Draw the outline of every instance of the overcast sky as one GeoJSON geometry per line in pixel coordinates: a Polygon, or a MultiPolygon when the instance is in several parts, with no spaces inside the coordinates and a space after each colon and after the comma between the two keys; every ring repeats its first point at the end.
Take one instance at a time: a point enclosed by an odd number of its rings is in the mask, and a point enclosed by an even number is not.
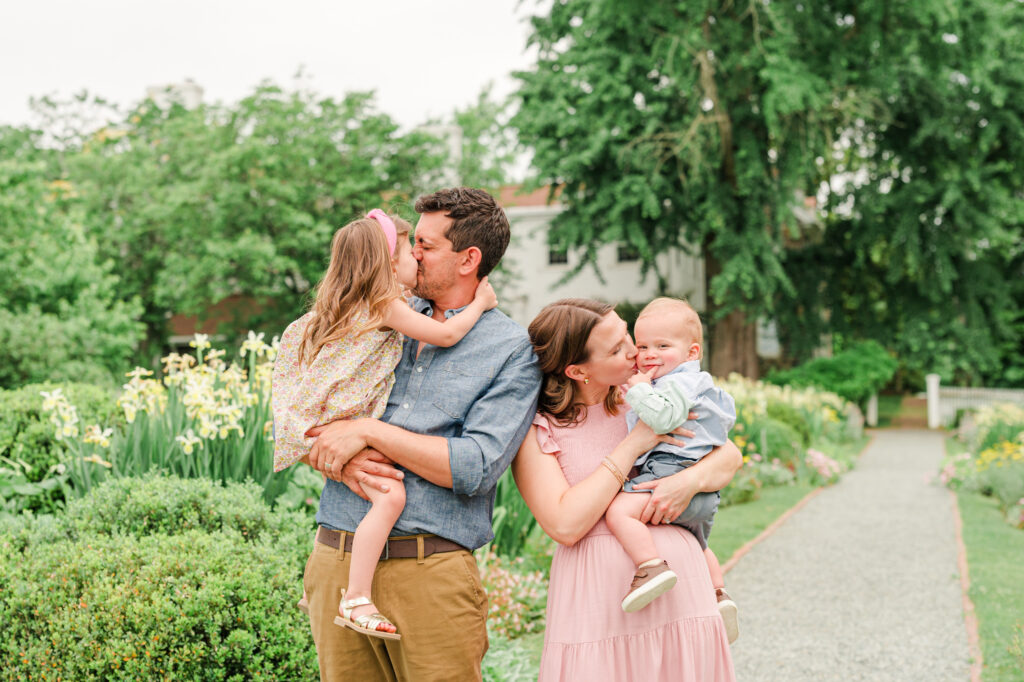
{"type": "Polygon", "coordinates": [[[205,90],[204,101],[234,102],[246,95],[264,78],[291,89],[300,66],[306,72],[302,85],[334,98],[352,90],[376,90],[378,107],[408,127],[469,104],[489,81],[500,96],[515,89],[509,72],[528,67],[532,60],[525,48],[528,30],[525,18],[537,8],[536,0],[498,0],[244,0],[0,0],[0,125],[30,122],[29,97],[53,94],[65,98],[84,89],[125,106],[143,98],[147,86],[178,82],[190,77],[205,90]]]}

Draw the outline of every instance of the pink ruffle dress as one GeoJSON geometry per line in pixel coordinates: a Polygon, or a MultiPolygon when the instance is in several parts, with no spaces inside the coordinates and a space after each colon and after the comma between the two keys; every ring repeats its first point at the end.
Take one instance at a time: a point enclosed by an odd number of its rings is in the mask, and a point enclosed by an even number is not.
{"type": "MultiPolygon", "coordinates": [[[[551,566],[545,639],[538,682],[583,680],[587,682],[639,680],[646,682],[711,682],[736,680],[724,625],[719,614],[706,562],[697,540],[687,531],[675,525],[652,526],[656,546],[680,579],[674,588],[637,613],[624,613],[620,605],[635,572],[633,563],[601,519],[575,546],[558,546],[551,566]]],[[[568,483],[574,485],[587,477],[628,433],[624,415],[609,416],[601,404],[589,408],[582,424],[565,428],[539,414],[534,421],[542,451],[556,456],[568,483]]]]}

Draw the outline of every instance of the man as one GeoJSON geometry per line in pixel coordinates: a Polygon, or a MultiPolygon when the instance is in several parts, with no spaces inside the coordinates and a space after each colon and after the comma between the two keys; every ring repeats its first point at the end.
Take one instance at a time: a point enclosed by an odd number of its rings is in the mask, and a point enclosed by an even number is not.
{"type": "MultiPolygon", "coordinates": [[[[320,527],[304,578],[322,680],[480,680],[481,662],[488,645],[485,626],[487,601],[471,551],[492,539],[491,520],[497,480],[509,465],[532,421],[541,375],[526,331],[496,309],[486,312],[460,343],[446,349],[407,340],[383,418],[335,422],[314,430],[317,440],[310,454],[310,464],[327,475],[317,518],[320,527]],[[360,481],[384,489],[389,479],[404,476],[406,504],[377,567],[372,588],[372,602],[393,621],[402,637],[400,642],[369,637],[334,623],[341,591],[346,586],[351,535],[370,506],[358,485],[360,481]]],[[[421,215],[415,230],[414,256],[419,263],[413,308],[442,321],[471,302],[479,279],[490,272],[504,253],[510,239],[509,221],[492,196],[481,190],[457,187],[419,198],[415,209],[421,215]]]]}

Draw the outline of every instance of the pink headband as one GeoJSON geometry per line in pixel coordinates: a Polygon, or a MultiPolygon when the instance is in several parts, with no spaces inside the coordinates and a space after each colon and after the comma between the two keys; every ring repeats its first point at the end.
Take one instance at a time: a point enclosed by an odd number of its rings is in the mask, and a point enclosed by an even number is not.
{"type": "Polygon", "coordinates": [[[375,219],[380,225],[385,235],[389,249],[389,253],[393,256],[395,253],[397,241],[397,232],[395,224],[389,216],[381,209],[375,208],[366,215],[366,218],[375,219]]]}

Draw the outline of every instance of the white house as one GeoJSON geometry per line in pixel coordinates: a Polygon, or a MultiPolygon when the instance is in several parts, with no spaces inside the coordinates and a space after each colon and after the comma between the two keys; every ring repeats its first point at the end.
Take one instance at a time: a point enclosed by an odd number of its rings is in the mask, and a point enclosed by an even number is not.
{"type": "MultiPolygon", "coordinates": [[[[653,273],[642,279],[639,257],[628,248],[606,245],[599,249],[597,262],[603,281],[589,265],[567,282],[560,282],[579,262],[580,255],[571,250],[560,253],[549,248],[547,236],[551,224],[565,207],[559,204],[547,204],[547,189],[542,189],[529,194],[517,194],[518,186],[502,187],[499,199],[510,220],[512,239],[502,263],[509,275],[496,277],[495,284],[502,310],[524,326],[548,303],[567,297],[596,298],[613,304],[624,302],[643,303],[658,295],[656,278],[653,273]]],[[[657,256],[658,264],[668,281],[667,290],[675,295],[685,296],[698,311],[705,308],[704,262],[701,258],[687,254],[676,248],[657,256]]]]}

